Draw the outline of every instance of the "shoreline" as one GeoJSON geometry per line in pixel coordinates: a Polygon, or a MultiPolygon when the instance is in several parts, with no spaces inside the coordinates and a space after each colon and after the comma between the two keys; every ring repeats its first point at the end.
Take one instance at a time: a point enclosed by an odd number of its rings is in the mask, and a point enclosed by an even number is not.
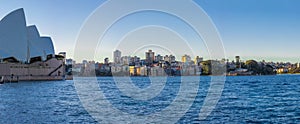
{"type": "Polygon", "coordinates": [[[204,76],[202,77],[217,76],[234,77],[238,77],[251,76],[276,76],[291,75],[300,75],[300,73],[298,74],[283,74],[267,75],[191,75],[175,76],[117,76],[119,75],[113,76],[74,76],[79,78],[82,77],[181,77],[185,76],[190,77],[195,77],[200,76],[198,77],[204,76]]]}

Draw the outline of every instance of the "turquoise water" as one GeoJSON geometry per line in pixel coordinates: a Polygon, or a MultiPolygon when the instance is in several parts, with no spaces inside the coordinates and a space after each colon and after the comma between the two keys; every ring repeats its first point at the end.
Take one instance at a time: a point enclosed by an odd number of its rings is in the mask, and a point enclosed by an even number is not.
{"type": "MultiPolygon", "coordinates": [[[[204,120],[199,120],[198,116],[207,92],[210,82],[210,77],[201,77],[197,96],[186,114],[179,119],[177,123],[266,123],[300,123],[300,75],[283,75],[281,76],[256,76],[234,77],[227,77],[224,87],[222,95],[218,103],[209,116],[204,120]]],[[[27,82],[0,84],[0,123],[90,123],[97,123],[97,119],[94,119],[85,109],[79,99],[73,81],[45,81],[43,82],[27,82]]],[[[99,77],[98,80],[100,89],[113,107],[126,113],[138,115],[150,115],[164,109],[170,105],[174,100],[179,91],[180,85],[180,77],[169,77],[163,89],[157,96],[145,101],[140,100],[136,100],[123,94],[115,84],[112,77],[99,77]]],[[[146,88],[150,86],[150,79],[146,77],[132,77],[133,83],[140,88],[146,88]]],[[[188,77],[191,84],[193,80],[197,80],[197,77],[188,77]]],[[[106,117],[113,118],[113,115],[106,117]]],[[[134,120],[129,121],[134,122],[134,120]]]]}

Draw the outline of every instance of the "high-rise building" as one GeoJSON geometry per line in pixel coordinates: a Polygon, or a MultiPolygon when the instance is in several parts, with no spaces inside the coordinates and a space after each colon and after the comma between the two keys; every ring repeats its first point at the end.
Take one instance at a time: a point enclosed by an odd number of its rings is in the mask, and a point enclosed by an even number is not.
{"type": "Polygon", "coordinates": [[[236,58],[236,63],[240,63],[240,56],[239,56],[234,57],[236,58]]]}
{"type": "Polygon", "coordinates": [[[114,63],[119,64],[121,63],[121,51],[117,50],[115,52],[114,50],[113,57],[114,57],[113,60],[114,58],[114,63]]]}
{"type": "Polygon", "coordinates": [[[149,65],[152,64],[155,58],[155,53],[151,50],[149,50],[149,51],[145,53],[146,61],[149,65]]]}
{"type": "Polygon", "coordinates": [[[186,63],[191,62],[191,57],[190,56],[185,54],[186,55],[182,56],[182,62],[186,63]]]}
{"type": "Polygon", "coordinates": [[[172,55],[168,55],[164,56],[164,61],[171,62],[175,62],[176,61],[176,57],[172,55]]]}
{"type": "Polygon", "coordinates": [[[176,61],[176,57],[172,55],[170,55],[169,58],[170,58],[170,62],[175,62],[176,61]]]}
{"type": "Polygon", "coordinates": [[[135,57],[129,57],[129,65],[139,65],[140,61],[140,58],[137,56],[133,56],[135,57]]]}
{"type": "Polygon", "coordinates": [[[132,57],[133,59],[133,61],[135,64],[136,65],[140,63],[140,57],[136,56],[132,57]]]}
{"type": "Polygon", "coordinates": [[[162,61],[163,59],[163,55],[162,57],[159,53],[155,58],[155,61],[162,61]]]}
{"type": "Polygon", "coordinates": [[[130,61],[131,57],[129,56],[124,56],[122,57],[121,58],[121,64],[125,65],[129,65],[130,63],[130,61]]]}
{"type": "Polygon", "coordinates": [[[241,68],[240,57],[241,56],[236,56],[235,59],[236,59],[236,63],[235,63],[237,68],[241,68]]]}

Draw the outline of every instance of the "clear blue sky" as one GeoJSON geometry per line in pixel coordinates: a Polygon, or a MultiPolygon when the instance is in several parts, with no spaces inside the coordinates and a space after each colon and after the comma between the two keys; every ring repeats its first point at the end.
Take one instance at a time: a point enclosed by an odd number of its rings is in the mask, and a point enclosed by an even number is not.
{"type": "MultiPolygon", "coordinates": [[[[196,0],[195,2],[203,8],[210,17],[216,26],[222,38],[228,58],[233,59],[233,56],[238,55],[242,56],[242,59],[247,59],[252,58],[260,60],[261,59],[279,61],[291,61],[293,62],[300,61],[299,49],[300,43],[300,0],[196,0]]],[[[72,57],[77,35],[86,18],[98,7],[105,1],[103,0],[90,0],[88,1],[82,0],[0,0],[0,19],[10,12],[18,8],[24,8],[28,25],[35,24],[42,35],[51,36],[54,42],[56,52],[65,51],[72,57]]],[[[103,56],[107,56],[111,58],[111,53],[107,53],[103,56]]]]}

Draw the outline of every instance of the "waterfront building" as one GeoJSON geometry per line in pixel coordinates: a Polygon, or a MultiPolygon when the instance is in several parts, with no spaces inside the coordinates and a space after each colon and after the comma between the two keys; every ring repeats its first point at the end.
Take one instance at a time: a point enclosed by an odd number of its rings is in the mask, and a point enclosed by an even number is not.
{"type": "Polygon", "coordinates": [[[129,60],[129,65],[135,65],[134,58],[135,57],[130,57],[129,60]]]}
{"type": "Polygon", "coordinates": [[[155,66],[153,67],[151,67],[150,72],[151,75],[149,76],[158,76],[158,71],[159,67],[155,66]]]}
{"type": "Polygon", "coordinates": [[[191,66],[183,64],[182,68],[181,69],[181,74],[187,76],[191,75],[195,75],[196,73],[196,67],[195,66],[191,66]]]}
{"type": "Polygon", "coordinates": [[[277,73],[280,74],[284,73],[288,73],[289,70],[286,68],[279,68],[278,70],[277,68],[277,73]]]}
{"type": "Polygon", "coordinates": [[[167,62],[171,62],[170,59],[171,58],[167,55],[164,56],[164,61],[167,62]]]}
{"type": "Polygon", "coordinates": [[[141,74],[141,70],[140,66],[135,66],[135,74],[136,76],[140,76],[141,74]]]}
{"type": "Polygon", "coordinates": [[[183,63],[187,63],[191,62],[191,57],[190,56],[185,54],[186,55],[182,56],[182,61],[183,63]]]}
{"type": "Polygon", "coordinates": [[[81,63],[77,63],[79,64],[75,63],[77,64],[72,65],[72,71],[73,75],[77,75],[81,73],[82,71],[83,64],[81,63]]]}
{"type": "Polygon", "coordinates": [[[122,68],[122,72],[128,73],[129,75],[129,65],[123,65],[122,68]]]}
{"type": "Polygon", "coordinates": [[[170,62],[173,62],[171,63],[176,62],[176,57],[172,55],[170,55],[169,58],[170,58],[170,62]]]}
{"type": "Polygon", "coordinates": [[[140,68],[140,76],[147,76],[147,66],[143,66],[141,67],[140,68]]]}
{"type": "Polygon", "coordinates": [[[130,62],[128,62],[132,65],[139,65],[140,61],[140,57],[135,56],[130,58],[130,62]]]}
{"type": "Polygon", "coordinates": [[[133,66],[129,66],[129,70],[130,76],[134,76],[135,74],[135,67],[133,66]]]}
{"type": "Polygon", "coordinates": [[[165,55],[164,57],[164,61],[171,62],[169,63],[174,62],[176,61],[176,57],[172,55],[165,55]]]}
{"type": "Polygon", "coordinates": [[[163,55],[162,57],[159,53],[155,58],[155,62],[156,60],[158,62],[163,60],[163,55]]]}
{"type": "Polygon", "coordinates": [[[95,73],[96,66],[94,61],[90,61],[86,64],[85,68],[82,69],[84,69],[83,73],[84,71],[84,76],[93,76],[95,73]]]}
{"type": "Polygon", "coordinates": [[[117,73],[122,71],[122,66],[116,65],[112,65],[111,68],[112,73],[117,73]]]}
{"type": "MultiPolygon", "coordinates": [[[[130,76],[140,76],[141,74],[141,67],[139,66],[129,66],[129,70],[130,76]]],[[[143,71],[143,73],[144,73],[144,72],[143,71]]]]}
{"type": "Polygon", "coordinates": [[[140,60],[140,64],[141,66],[145,66],[146,65],[146,61],[144,60],[140,60]]]}
{"type": "Polygon", "coordinates": [[[117,50],[113,52],[113,57],[114,63],[119,64],[121,63],[121,51],[117,50]]]}
{"type": "Polygon", "coordinates": [[[194,63],[195,61],[195,65],[200,65],[200,62],[204,61],[203,60],[203,58],[198,56],[196,57],[194,63]]]}
{"type": "Polygon", "coordinates": [[[121,58],[121,64],[124,65],[129,65],[131,57],[129,56],[124,56],[122,57],[121,58]]]}
{"type": "Polygon", "coordinates": [[[153,62],[155,58],[155,53],[151,50],[149,50],[149,51],[145,53],[146,61],[148,64],[149,65],[151,65],[153,62]]]}
{"type": "Polygon", "coordinates": [[[232,71],[236,69],[236,65],[232,62],[231,63],[227,63],[227,69],[228,71],[232,71]]]}

